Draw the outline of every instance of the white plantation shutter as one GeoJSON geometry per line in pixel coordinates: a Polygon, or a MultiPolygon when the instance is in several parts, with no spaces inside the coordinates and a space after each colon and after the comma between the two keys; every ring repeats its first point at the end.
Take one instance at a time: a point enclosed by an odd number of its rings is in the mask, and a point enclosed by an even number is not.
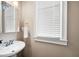
{"type": "Polygon", "coordinates": [[[58,41],[62,40],[63,41],[67,41],[65,34],[66,36],[66,29],[65,31],[66,27],[67,23],[66,25],[67,15],[67,11],[66,13],[67,9],[67,2],[53,1],[47,2],[49,1],[46,2],[42,1],[44,2],[38,1],[40,2],[36,2],[36,26],[35,24],[36,28],[35,26],[36,30],[35,33],[36,31],[35,36],[37,37],[41,37],[44,39],[42,40],[46,40],[46,39],[43,38],[52,38],[47,40],[48,42],[49,40],[50,42],[54,40],[57,41],[58,39],[58,41]]]}

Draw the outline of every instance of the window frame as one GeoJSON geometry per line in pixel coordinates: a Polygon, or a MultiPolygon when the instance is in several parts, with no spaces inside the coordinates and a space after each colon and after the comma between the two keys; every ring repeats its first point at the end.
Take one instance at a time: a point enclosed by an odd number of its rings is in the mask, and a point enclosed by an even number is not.
{"type": "MultiPolygon", "coordinates": [[[[62,24],[63,22],[62,22],[62,19],[64,19],[64,22],[65,24],[64,24],[64,27],[65,29],[64,29],[64,38],[62,38],[62,34],[61,34],[60,40],[58,40],[56,41],[54,40],[54,41],[47,41],[47,40],[42,40],[42,39],[45,39],[41,37],[38,37],[37,32],[36,32],[36,27],[37,25],[36,25],[36,20],[38,19],[36,18],[35,21],[34,21],[35,23],[34,23],[34,39],[35,41],[39,41],[39,42],[55,43],[55,44],[59,44],[59,45],[67,45],[67,42],[68,40],[67,40],[67,1],[60,1],[60,26],[62,28],[62,24]],[[62,14],[62,12],[65,12],[62,14]],[[62,16],[64,14],[64,16],[62,16]]],[[[38,17],[38,15],[37,12],[39,11],[37,10],[38,7],[36,6],[36,17],[38,17]]],[[[60,32],[62,33],[62,29],[61,30],[60,32]]],[[[47,38],[47,39],[50,39],[50,38],[47,38]]],[[[37,3],[37,2],[36,2],[37,3]]],[[[45,38],[46,39],[46,38],[45,38]]]]}

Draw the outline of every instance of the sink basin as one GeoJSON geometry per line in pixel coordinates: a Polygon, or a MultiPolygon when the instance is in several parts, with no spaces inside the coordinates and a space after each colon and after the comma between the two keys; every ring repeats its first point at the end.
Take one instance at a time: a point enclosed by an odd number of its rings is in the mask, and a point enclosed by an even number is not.
{"type": "Polygon", "coordinates": [[[25,45],[25,43],[21,41],[14,41],[13,44],[9,45],[10,46],[0,48],[0,57],[7,57],[15,55],[20,52],[20,51],[24,49],[25,45]]]}

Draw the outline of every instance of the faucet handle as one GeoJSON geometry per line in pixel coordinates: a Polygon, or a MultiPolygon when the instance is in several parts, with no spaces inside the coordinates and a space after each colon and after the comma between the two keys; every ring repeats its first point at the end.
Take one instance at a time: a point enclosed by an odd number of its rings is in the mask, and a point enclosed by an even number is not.
{"type": "Polygon", "coordinates": [[[12,40],[8,41],[12,44],[13,44],[14,40],[12,40]]]}

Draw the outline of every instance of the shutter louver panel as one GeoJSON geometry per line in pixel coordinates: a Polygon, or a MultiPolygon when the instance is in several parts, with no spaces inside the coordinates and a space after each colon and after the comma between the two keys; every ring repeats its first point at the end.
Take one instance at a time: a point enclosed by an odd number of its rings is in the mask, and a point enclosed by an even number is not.
{"type": "Polygon", "coordinates": [[[38,10],[38,15],[37,20],[38,18],[37,24],[37,28],[38,36],[47,37],[57,38],[55,37],[59,38],[60,36],[60,7],[59,2],[55,4],[55,2],[50,3],[52,2],[49,3],[49,1],[47,5],[47,2],[38,2],[37,6],[40,7],[36,10],[38,10]],[[41,5],[40,4],[42,4],[42,8],[41,5]]]}

